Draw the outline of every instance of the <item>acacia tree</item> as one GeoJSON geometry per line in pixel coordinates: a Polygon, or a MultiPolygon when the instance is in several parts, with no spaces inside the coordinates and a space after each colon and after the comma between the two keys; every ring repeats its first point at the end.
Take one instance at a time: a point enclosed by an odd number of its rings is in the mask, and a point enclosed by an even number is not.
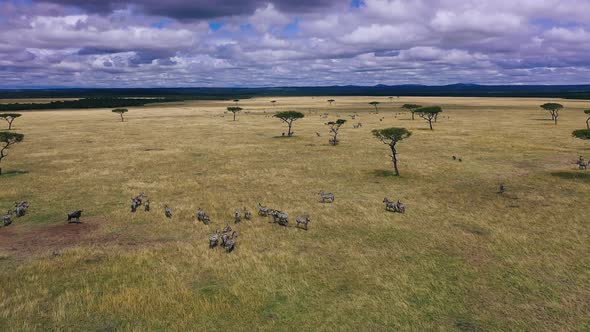
{"type": "Polygon", "coordinates": [[[444,110],[439,106],[429,106],[427,107],[423,107],[416,109],[415,108],[415,112],[419,114],[419,116],[428,121],[430,129],[431,130],[433,130],[432,122],[438,115],[440,113],[444,110]]]}
{"type": "Polygon", "coordinates": [[[334,146],[338,144],[339,142],[337,138],[339,131],[340,127],[347,121],[344,119],[338,119],[335,121],[331,121],[326,123],[326,125],[328,125],[330,130],[330,134],[332,137],[329,141],[330,144],[334,145],[334,146]]]}
{"type": "Polygon", "coordinates": [[[394,169],[395,173],[395,177],[400,175],[397,163],[398,163],[397,154],[396,144],[406,138],[410,137],[412,133],[406,129],[402,128],[392,127],[393,128],[380,129],[376,129],[372,131],[373,135],[379,139],[382,143],[388,145],[391,150],[391,156],[394,169]]]}
{"type": "Polygon", "coordinates": [[[236,114],[243,110],[241,109],[243,108],[236,106],[232,106],[234,107],[227,107],[227,110],[233,113],[233,121],[237,120],[236,119],[236,114]]]}
{"type": "Polygon", "coordinates": [[[274,106],[275,105],[277,101],[276,100],[272,100],[271,102],[274,106]]]}
{"type": "Polygon", "coordinates": [[[273,116],[285,122],[288,126],[288,132],[287,136],[289,136],[289,137],[293,135],[292,128],[293,122],[299,119],[304,118],[304,114],[300,112],[294,111],[285,111],[281,112],[278,112],[273,116]]]}
{"type": "Polygon", "coordinates": [[[15,119],[22,116],[22,114],[14,113],[2,113],[1,115],[0,113],[0,118],[2,118],[8,122],[8,130],[11,130],[12,124],[15,119]]]}
{"type": "Polygon", "coordinates": [[[378,107],[377,107],[380,103],[376,101],[373,101],[369,103],[370,105],[374,106],[376,114],[377,112],[378,114],[378,107]]]}
{"type": "Polygon", "coordinates": [[[421,105],[413,104],[404,104],[402,107],[402,109],[404,109],[410,112],[411,112],[411,119],[414,120],[414,114],[416,110],[422,107],[421,105]]]}
{"type": "MultiPolygon", "coordinates": [[[[25,135],[11,132],[0,132],[0,162],[1,162],[3,158],[7,156],[7,149],[9,148],[13,145],[23,141],[25,135]]],[[[2,173],[2,169],[0,166],[0,176],[2,173]]]]}
{"type": "Polygon", "coordinates": [[[111,111],[114,113],[115,113],[119,114],[121,118],[121,122],[124,122],[124,114],[128,112],[128,109],[120,108],[118,108],[111,111]]]}
{"type": "Polygon", "coordinates": [[[540,107],[545,110],[550,112],[552,119],[556,126],[559,115],[559,111],[564,108],[564,106],[558,103],[546,103],[540,106],[540,107]]]}
{"type": "Polygon", "coordinates": [[[330,104],[331,107],[331,104],[336,100],[332,99],[330,99],[326,101],[330,104]]]}
{"type": "Polygon", "coordinates": [[[237,106],[238,104],[240,100],[241,99],[234,99],[233,101],[237,106]]]}
{"type": "Polygon", "coordinates": [[[589,116],[586,121],[587,127],[587,129],[590,129],[590,109],[586,110],[583,110],[585,111],[583,112],[589,116]]]}

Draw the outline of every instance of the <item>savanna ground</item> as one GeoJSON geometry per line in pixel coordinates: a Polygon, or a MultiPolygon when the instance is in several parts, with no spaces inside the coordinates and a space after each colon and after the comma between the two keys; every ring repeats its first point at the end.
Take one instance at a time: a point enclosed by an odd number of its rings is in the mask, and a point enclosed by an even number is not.
{"type": "Polygon", "coordinates": [[[572,140],[571,130],[585,127],[583,110],[590,105],[588,101],[557,100],[566,106],[556,127],[538,105],[552,100],[498,98],[408,98],[340,97],[329,107],[325,97],[279,98],[273,107],[269,97],[240,101],[244,111],[235,123],[224,111],[233,102],[190,102],[131,108],[123,124],[109,109],[27,112],[14,123],[15,131],[26,134],[24,142],[14,147],[1,165],[8,174],[0,177],[0,210],[7,210],[17,199],[31,202],[28,215],[0,231],[0,330],[137,330],[295,330],[358,331],[415,330],[499,331],[514,330],[584,331],[590,329],[590,242],[589,236],[590,172],[578,171],[573,163],[580,154],[590,159],[590,142],[572,140]],[[254,212],[257,201],[288,212],[292,216],[308,213],[313,217],[309,231],[269,224],[268,219],[257,216],[236,226],[239,236],[235,252],[208,249],[208,235],[231,222],[234,208],[246,206],[254,212]],[[392,177],[388,148],[371,135],[372,128],[405,127],[413,131],[411,138],[399,143],[401,177],[392,177]],[[431,132],[423,119],[409,120],[409,113],[396,115],[403,103],[438,104],[445,110],[431,132]],[[301,110],[307,116],[295,123],[295,138],[280,138],[286,129],[279,120],[269,117],[275,110],[301,110]],[[340,132],[341,145],[330,147],[325,122],[338,116],[349,120],[340,132]],[[143,191],[151,198],[152,212],[129,213],[130,198],[143,191]],[[404,215],[385,212],[383,197],[400,198],[408,205],[404,215]],[[65,225],[65,212],[79,208],[84,210],[83,225],[65,225]],[[195,208],[203,207],[214,220],[209,227],[194,221],[195,208]],[[322,189],[336,194],[335,204],[319,204],[317,192],[322,189]],[[380,115],[371,114],[371,100],[380,100],[380,115]],[[175,209],[170,221],[163,214],[164,203],[175,209]],[[496,194],[500,182],[507,186],[506,194],[496,194]],[[453,161],[451,155],[461,156],[463,162],[453,161]],[[357,121],[347,116],[358,111],[357,121]],[[351,127],[361,121],[363,128],[351,127]],[[328,120],[319,116],[328,111],[328,120]]]}

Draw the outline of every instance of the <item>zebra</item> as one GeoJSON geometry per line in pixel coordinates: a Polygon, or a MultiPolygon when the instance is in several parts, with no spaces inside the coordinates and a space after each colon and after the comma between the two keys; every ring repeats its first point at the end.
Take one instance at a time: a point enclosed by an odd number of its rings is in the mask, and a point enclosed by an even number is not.
{"type": "Polygon", "coordinates": [[[205,211],[199,208],[198,207],[196,214],[196,216],[197,220],[202,222],[206,225],[209,224],[210,220],[210,218],[206,213],[205,211]]]}
{"type": "Polygon", "coordinates": [[[149,212],[150,210],[150,200],[148,199],[147,198],[144,204],[144,210],[145,212],[149,212]]]}
{"type": "Polygon", "coordinates": [[[19,217],[23,217],[26,213],[27,209],[28,209],[29,205],[27,201],[22,201],[18,202],[15,202],[15,210],[14,212],[17,218],[19,217]]]}
{"type": "Polygon", "coordinates": [[[386,205],[386,211],[402,213],[402,214],[405,213],[405,204],[402,203],[399,199],[395,202],[392,201],[385,197],[383,201],[386,205]]]}
{"type": "Polygon", "coordinates": [[[324,191],[320,191],[318,194],[319,194],[321,198],[321,202],[324,203],[333,203],[335,198],[334,194],[330,193],[325,193],[324,191]]]}
{"type": "Polygon", "coordinates": [[[579,158],[577,162],[575,163],[579,166],[579,170],[587,170],[588,167],[590,162],[585,162],[583,156],[579,156],[579,158]]]}
{"type": "Polygon", "coordinates": [[[3,222],[3,226],[10,226],[8,225],[12,224],[12,215],[13,211],[12,210],[8,210],[6,215],[0,217],[0,220],[1,218],[3,222]]]}
{"type": "Polygon", "coordinates": [[[227,223],[226,227],[223,228],[222,232],[224,233],[228,233],[232,231],[232,229],[227,223]]]}
{"type": "Polygon", "coordinates": [[[244,206],[244,217],[246,220],[250,220],[252,216],[251,212],[246,208],[244,206]]]}
{"type": "Polygon", "coordinates": [[[80,218],[82,214],[83,210],[75,210],[77,211],[73,211],[67,214],[67,219],[68,223],[75,223],[80,224],[80,218]]]}
{"type": "Polygon", "coordinates": [[[258,213],[261,216],[268,216],[272,211],[273,210],[269,208],[260,204],[261,203],[257,203],[258,213]]]}
{"type": "Polygon", "coordinates": [[[273,210],[271,213],[271,214],[273,218],[273,223],[277,223],[282,226],[288,226],[288,214],[285,212],[284,212],[277,210],[273,210]]]}
{"type": "Polygon", "coordinates": [[[234,216],[234,220],[236,224],[241,222],[241,212],[239,208],[235,210],[234,216]]]}
{"type": "Polygon", "coordinates": [[[298,216],[296,219],[297,226],[298,228],[301,224],[305,230],[308,230],[308,225],[311,221],[310,217],[307,215],[303,216],[298,216]]]}
{"type": "Polygon", "coordinates": [[[383,203],[385,203],[385,207],[386,211],[396,212],[396,203],[390,200],[386,197],[383,199],[383,203]]]}
{"type": "Polygon", "coordinates": [[[165,205],[164,208],[165,216],[168,218],[172,218],[172,209],[167,205],[165,205]]]}
{"type": "Polygon", "coordinates": [[[224,247],[225,248],[227,253],[228,253],[232,252],[235,248],[235,241],[233,239],[229,238],[225,240],[224,247]]]}
{"type": "Polygon", "coordinates": [[[131,207],[131,211],[132,213],[136,212],[137,208],[141,203],[139,202],[142,202],[138,200],[134,198],[135,199],[132,199],[131,207]]]}
{"type": "Polygon", "coordinates": [[[213,248],[216,246],[217,246],[219,239],[219,230],[215,230],[217,231],[209,237],[209,248],[213,248]]]}

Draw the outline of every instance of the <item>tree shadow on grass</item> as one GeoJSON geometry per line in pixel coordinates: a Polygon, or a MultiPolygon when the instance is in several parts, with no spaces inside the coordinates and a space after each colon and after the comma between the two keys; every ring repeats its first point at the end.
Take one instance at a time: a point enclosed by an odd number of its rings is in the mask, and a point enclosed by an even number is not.
{"type": "Polygon", "coordinates": [[[554,122],[554,120],[553,119],[549,119],[541,118],[543,119],[539,118],[535,118],[531,120],[538,121],[545,121],[554,122]]]}
{"type": "Polygon", "coordinates": [[[296,139],[299,137],[297,136],[291,136],[283,135],[285,136],[279,135],[271,137],[273,138],[280,139],[296,139]]]}
{"type": "Polygon", "coordinates": [[[11,170],[7,171],[3,171],[0,177],[9,177],[16,176],[22,174],[28,174],[29,172],[30,171],[16,170],[11,170]]]}
{"type": "Polygon", "coordinates": [[[397,177],[395,174],[395,172],[391,170],[375,170],[372,172],[374,176],[383,177],[397,177]]]}
{"type": "Polygon", "coordinates": [[[590,182],[590,173],[582,171],[561,171],[557,172],[552,172],[551,175],[557,177],[564,179],[575,180],[587,182],[590,182]]]}

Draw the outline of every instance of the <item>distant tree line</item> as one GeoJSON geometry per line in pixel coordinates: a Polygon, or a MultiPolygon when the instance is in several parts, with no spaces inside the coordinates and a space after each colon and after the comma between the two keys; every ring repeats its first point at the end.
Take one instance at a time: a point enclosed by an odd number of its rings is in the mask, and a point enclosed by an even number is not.
{"type": "Polygon", "coordinates": [[[77,109],[100,108],[117,108],[139,106],[143,106],[147,104],[178,101],[177,99],[161,98],[85,98],[77,100],[54,101],[47,103],[22,103],[0,104],[0,112],[5,111],[41,110],[58,109],[77,109]]]}

